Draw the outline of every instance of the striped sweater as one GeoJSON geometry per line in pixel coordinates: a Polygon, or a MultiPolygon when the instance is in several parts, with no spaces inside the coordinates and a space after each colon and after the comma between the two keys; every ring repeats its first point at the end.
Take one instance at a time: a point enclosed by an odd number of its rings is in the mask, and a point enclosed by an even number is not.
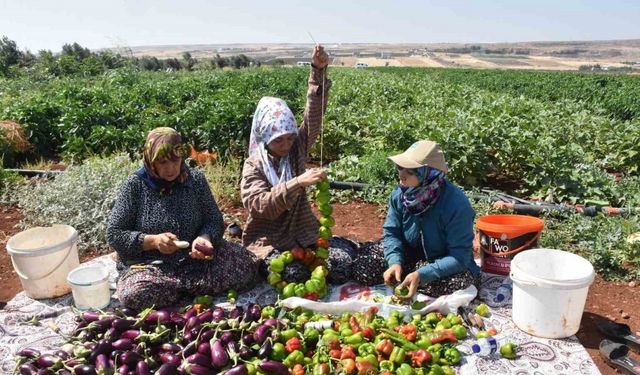
{"type": "MultiPolygon", "coordinates": [[[[249,215],[243,235],[243,245],[260,257],[265,257],[272,248],[286,250],[298,246],[306,247],[315,244],[319,226],[318,221],[312,211],[304,188],[298,184],[296,178],[272,187],[263,171],[262,162],[258,156],[254,155],[246,160],[243,167],[241,186],[241,198],[244,206],[248,211],[249,215]]],[[[317,139],[321,129],[322,109],[322,91],[325,87],[324,101],[326,106],[331,81],[327,80],[326,69],[312,68],[308,82],[307,101],[302,124],[300,125],[298,135],[289,154],[294,178],[305,172],[309,149],[317,139]],[[320,85],[324,75],[325,85],[320,85]]],[[[279,165],[278,161],[274,159],[274,165],[279,165]]]]}

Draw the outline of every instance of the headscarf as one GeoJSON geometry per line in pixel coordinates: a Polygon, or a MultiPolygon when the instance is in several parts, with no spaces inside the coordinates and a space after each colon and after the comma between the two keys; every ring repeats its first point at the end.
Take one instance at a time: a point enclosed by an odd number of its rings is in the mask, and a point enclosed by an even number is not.
{"type": "Polygon", "coordinates": [[[273,186],[285,182],[293,178],[292,170],[289,155],[280,158],[279,165],[275,168],[268,155],[268,144],[275,139],[283,135],[290,134],[298,135],[298,128],[293,114],[285,102],[281,99],[270,97],[263,97],[259,102],[253,117],[249,149],[249,157],[258,154],[262,162],[264,172],[269,182],[273,186]]]}
{"type": "Polygon", "coordinates": [[[419,181],[419,185],[415,187],[402,187],[402,194],[401,199],[402,203],[409,213],[415,215],[419,215],[431,208],[438,201],[444,185],[445,177],[445,172],[435,168],[424,166],[423,167],[412,169],[419,181]]]}
{"type": "Polygon", "coordinates": [[[181,184],[185,182],[189,175],[187,166],[184,162],[185,154],[185,150],[181,136],[176,130],[168,127],[160,127],[152,130],[148,133],[143,152],[143,156],[144,166],[137,171],[136,173],[148,187],[164,195],[171,194],[172,190],[177,184],[181,184]],[[153,169],[153,162],[163,159],[170,159],[174,160],[177,158],[182,158],[183,162],[181,166],[181,171],[178,177],[172,181],[167,181],[161,178],[153,169]]]}

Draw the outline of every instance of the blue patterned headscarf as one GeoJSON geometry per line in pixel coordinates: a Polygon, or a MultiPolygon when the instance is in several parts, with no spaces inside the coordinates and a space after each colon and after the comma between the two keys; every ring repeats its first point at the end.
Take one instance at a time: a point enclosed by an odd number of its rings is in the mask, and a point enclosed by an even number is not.
{"type": "Polygon", "coordinates": [[[419,215],[431,208],[439,199],[445,180],[445,171],[425,166],[411,170],[419,180],[419,185],[415,187],[402,187],[402,195],[401,199],[402,203],[409,213],[415,215],[419,215]]]}

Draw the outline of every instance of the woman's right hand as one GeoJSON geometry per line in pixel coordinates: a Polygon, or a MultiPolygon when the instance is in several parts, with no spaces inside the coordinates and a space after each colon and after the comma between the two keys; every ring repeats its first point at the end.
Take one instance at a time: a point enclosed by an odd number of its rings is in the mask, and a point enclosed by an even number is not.
{"type": "Polygon", "coordinates": [[[169,232],[165,232],[167,233],[162,233],[154,236],[155,248],[163,254],[167,255],[172,254],[179,249],[175,244],[174,241],[178,240],[177,236],[169,232]]]}
{"type": "Polygon", "coordinates": [[[385,284],[389,286],[393,286],[400,282],[401,281],[402,267],[400,264],[393,264],[385,271],[383,275],[384,281],[385,284]]]}
{"type": "Polygon", "coordinates": [[[307,170],[301,175],[296,177],[299,184],[303,187],[307,187],[314,184],[318,183],[326,178],[326,172],[321,168],[313,168],[307,170]]]}

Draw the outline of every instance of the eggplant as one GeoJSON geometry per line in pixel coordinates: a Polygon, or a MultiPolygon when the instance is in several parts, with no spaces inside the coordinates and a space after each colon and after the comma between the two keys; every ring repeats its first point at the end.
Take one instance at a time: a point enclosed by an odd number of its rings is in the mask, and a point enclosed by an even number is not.
{"type": "Polygon", "coordinates": [[[56,366],[60,366],[62,364],[62,360],[58,357],[54,355],[50,354],[43,354],[45,355],[41,355],[36,361],[36,364],[41,368],[48,368],[56,366]]]}
{"type": "Polygon", "coordinates": [[[172,313],[171,316],[171,323],[180,328],[183,328],[186,323],[187,319],[182,314],[178,313],[172,313]]]}
{"type": "Polygon", "coordinates": [[[258,364],[258,368],[264,372],[274,375],[289,375],[289,369],[282,363],[278,361],[264,360],[258,364]]]}
{"type": "Polygon", "coordinates": [[[219,308],[221,307],[217,307],[213,310],[212,315],[212,321],[214,322],[218,322],[226,318],[226,314],[224,310],[225,309],[219,308]]]}
{"type": "Polygon", "coordinates": [[[100,320],[100,313],[95,311],[86,311],[81,314],[81,316],[83,321],[88,322],[94,322],[100,320]]]}
{"type": "MultiPolygon", "coordinates": [[[[93,351],[94,353],[101,354],[108,354],[112,352],[114,348],[117,349],[124,350],[128,350],[121,347],[114,347],[112,343],[108,340],[104,339],[99,341],[93,351]]],[[[129,340],[127,340],[122,339],[117,341],[124,342],[129,340]]]]}
{"type": "Polygon", "coordinates": [[[195,364],[188,364],[184,366],[184,371],[186,374],[195,375],[213,375],[214,373],[210,368],[203,366],[195,364]]]}
{"type": "Polygon", "coordinates": [[[282,325],[280,321],[274,318],[269,318],[264,321],[263,324],[264,325],[274,328],[282,328],[282,325]]]}
{"type": "Polygon", "coordinates": [[[213,314],[212,310],[207,309],[207,310],[198,315],[197,316],[200,325],[208,322],[211,322],[213,314]]]}
{"type": "Polygon", "coordinates": [[[97,375],[97,373],[94,366],[86,364],[85,365],[81,365],[74,367],[74,374],[77,375],[97,375]]]}
{"type": "Polygon", "coordinates": [[[134,345],[133,341],[130,339],[122,338],[118,340],[117,340],[111,344],[112,348],[113,349],[127,351],[133,349],[134,345]]]}
{"type": "Polygon", "coordinates": [[[186,345],[182,351],[182,355],[185,357],[187,357],[197,352],[197,344],[194,340],[186,345]]]}
{"type": "Polygon", "coordinates": [[[214,248],[212,247],[207,246],[200,243],[196,243],[194,246],[195,249],[200,252],[206,256],[213,256],[214,252],[214,248]]]}
{"type": "Polygon", "coordinates": [[[195,342],[195,338],[197,337],[197,333],[192,332],[194,331],[190,331],[183,334],[183,342],[187,343],[191,342],[195,342]]]}
{"type": "Polygon", "coordinates": [[[36,375],[38,370],[38,368],[32,364],[30,363],[24,363],[19,366],[19,374],[22,375],[36,375]]]}
{"type": "Polygon", "coordinates": [[[198,318],[195,316],[193,316],[189,318],[185,324],[184,328],[184,332],[188,332],[195,328],[197,328],[200,324],[198,318]]]}
{"type": "Polygon", "coordinates": [[[234,334],[231,332],[230,331],[226,331],[220,336],[219,340],[223,345],[227,345],[230,341],[234,340],[234,334]]]}
{"type": "Polygon", "coordinates": [[[198,364],[202,366],[208,367],[211,363],[211,360],[206,356],[200,353],[195,353],[186,358],[186,362],[193,364],[198,364]]]}
{"type": "Polygon", "coordinates": [[[192,317],[196,316],[197,312],[196,308],[194,307],[192,307],[184,313],[184,319],[188,320],[192,317]]]}
{"type": "Polygon", "coordinates": [[[226,347],[228,352],[233,352],[238,353],[240,348],[240,345],[235,341],[233,340],[228,343],[227,343],[226,347]]]}
{"type": "Polygon", "coordinates": [[[203,342],[198,345],[197,352],[202,354],[206,356],[210,356],[211,353],[210,346],[209,342],[203,342]]]}
{"type": "Polygon", "coordinates": [[[176,366],[178,366],[182,363],[182,359],[178,354],[167,352],[163,353],[162,352],[159,356],[162,363],[165,364],[172,364],[176,366]]]}
{"type": "Polygon", "coordinates": [[[138,330],[128,330],[124,332],[120,335],[121,340],[122,339],[126,339],[133,340],[140,336],[140,331],[138,330]]]}
{"type": "Polygon", "coordinates": [[[112,327],[108,329],[103,336],[103,338],[110,341],[114,341],[119,338],[121,331],[118,330],[112,327]]]}
{"type": "Polygon", "coordinates": [[[125,319],[119,318],[121,319],[115,319],[112,323],[112,328],[114,328],[119,331],[125,331],[129,329],[135,325],[137,321],[132,319],[125,319]]]}
{"type": "Polygon", "coordinates": [[[229,318],[231,319],[235,319],[239,318],[243,315],[244,311],[242,307],[241,306],[237,306],[229,312],[229,318]]]}
{"type": "Polygon", "coordinates": [[[57,375],[72,375],[72,374],[69,370],[65,369],[62,369],[57,372],[57,375]]]}
{"type": "Polygon", "coordinates": [[[96,359],[95,362],[95,367],[97,371],[105,373],[113,373],[113,368],[110,361],[108,356],[105,354],[99,354],[96,359]]]}
{"type": "Polygon", "coordinates": [[[164,343],[160,346],[160,350],[166,352],[176,353],[182,350],[182,348],[180,345],[173,343],[164,343]]]}
{"type": "Polygon", "coordinates": [[[226,350],[223,346],[220,340],[214,340],[212,339],[210,343],[211,349],[211,362],[214,368],[220,370],[228,364],[229,360],[229,356],[226,350]]]}
{"type": "Polygon", "coordinates": [[[159,367],[159,368],[155,373],[154,375],[177,375],[178,373],[178,369],[176,365],[168,363],[166,363],[159,367]]]}
{"type": "Polygon", "coordinates": [[[119,375],[127,375],[129,373],[129,369],[128,365],[124,364],[118,368],[117,373],[119,375]]]}
{"type": "Polygon", "coordinates": [[[165,310],[156,310],[158,311],[153,311],[147,315],[144,322],[148,324],[161,324],[165,325],[171,323],[171,314],[169,311],[165,310]]]}
{"type": "Polygon", "coordinates": [[[119,357],[120,364],[126,364],[131,368],[135,367],[138,361],[142,359],[142,357],[137,353],[133,351],[126,351],[119,357]]]}
{"type": "Polygon", "coordinates": [[[266,325],[261,325],[256,328],[253,334],[253,338],[255,342],[259,345],[262,345],[269,336],[271,332],[271,327],[270,327],[266,325]]]}
{"type": "Polygon", "coordinates": [[[116,309],[116,315],[122,316],[125,317],[133,317],[137,316],[138,312],[136,310],[129,308],[125,307],[121,307],[121,308],[116,309]]]}
{"type": "Polygon", "coordinates": [[[268,358],[271,355],[272,351],[272,345],[271,340],[265,340],[258,352],[258,357],[262,359],[268,358]]]}
{"type": "Polygon", "coordinates": [[[225,375],[248,375],[248,370],[245,364],[240,364],[233,367],[226,372],[225,375]]]}
{"type": "Polygon", "coordinates": [[[254,356],[254,350],[247,346],[241,346],[239,351],[238,353],[240,358],[244,360],[247,360],[254,356]]]}
{"type": "Polygon", "coordinates": [[[32,348],[23,348],[16,354],[19,356],[31,359],[35,359],[41,356],[41,352],[37,350],[32,348]]]}
{"type": "Polygon", "coordinates": [[[36,374],[37,375],[53,375],[53,372],[49,369],[39,369],[36,374]]]}
{"type": "Polygon", "coordinates": [[[78,365],[85,364],[87,362],[85,358],[73,358],[65,362],[65,367],[73,368],[78,365]]]}
{"type": "Polygon", "coordinates": [[[202,342],[208,342],[214,337],[215,333],[215,331],[213,330],[206,330],[202,332],[199,339],[202,342]]]}
{"type": "Polygon", "coordinates": [[[107,317],[109,318],[105,318],[95,321],[88,325],[88,327],[92,327],[96,330],[100,332],[105,332],[112,325],[115,318],[113,317],[107,317]]]}
{"type": "Polygon", "coordinates": [[[256,342],[255,341],[252,333],[248,333],[244,335],[243,335],[240,342],[246,345],[251,345],[256,342]]]}
{"type": "Polygon", "coordinates": [[[144,360],[139,360],[136,366],[136,374],[139,375],[151,375],[151,372],[148,365],[144,360]]]}
{"type": "Polygon", "coordinates": [[[259,320],[261,318],[262,312],[261,306],[257,304],[253,304],[248,308],[246,314],[245,312],[245,316],[244,321],[251,322],[255,322],[259,320]]]}

